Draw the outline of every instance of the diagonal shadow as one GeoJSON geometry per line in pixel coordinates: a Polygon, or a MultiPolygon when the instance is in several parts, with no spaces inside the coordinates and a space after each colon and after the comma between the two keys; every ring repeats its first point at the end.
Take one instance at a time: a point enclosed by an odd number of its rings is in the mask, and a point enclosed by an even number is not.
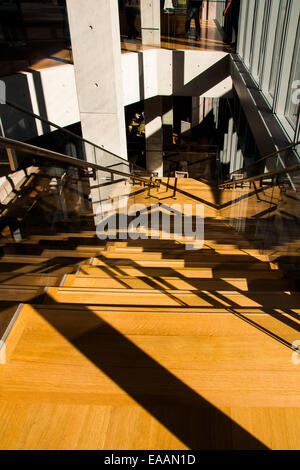
{"type": "Polygon", "coordinates": [[[173,58],[173,71],[172,75],[173,81],[173,95],[182,96],[201,96],[208,90],[212,88],[225,79],[230,75],[230,56],[228,54],[221,58],[197,76],[189,81],[187,84],[185,81],[185,51],[177,51],[173,50],[172,54],[173,58]]]}
{"type": "MultiPolygon", "coordinates": [[[[190,449],[240,449],[267,450],[266,446],[189,387],[119,332],[111,325],[84,306],[80,304],[85,326],[90,327],[89,331],[83,332],[78,319],[78,313],[72,309],[64,311],[64,315],[57,314],[57,304],[54,312],[42,306],[35,306],[35,310],[53,327],[112,380],[174,435],[190,449]],[[103,335],[109,336],[109,341],[105,341],[103,335]]],[[[53,299],[46,294],[44,302],[52,303],[53,299]]]]}
{"type": "MultiPolygon", "coordinates": [[[[63,310],[63,314],[59,313],[59,303],[51,311],[49,306],[36,306],[35,310],[75,347],[139,404],[189,448],[194,449],[267,449],[264,445],[182,381],[143,351],[106,321],[83,305],[63,310]]],[[[53,303],[53,299],[47,293],[44,298],[44,303],[53,303]]]]}
{"type": "MultiPolygon", "coordinates": [[[[237,310],[241,308],[241,305],[229,299],[223,293],[216,291],[211,291],[212,297],[202,289],[201,293],[197,291],[193,291],[193,294],[212,305],[214,307],[224,309],[238,317],[239,319],[243,320],[263,333],[266,334],[290,349],[292,349],[292,344],[281,336],[270,330],[260,325],[256,322],[246,317],[237,310]]],[[[157,279],[147,273],[147,270],[132,260],[130,260],[131,266],[135,269],[140,271],[145,277],[143,278],[145,283],[176,301],[180,300],[169,293],[157,283],[157,279]]],[[[268,308],[262,305],[261,307],[265,313],[287,326],[299,332],[299,324],[279,314],[273,309],[268,308]]],[[[242,291],[235,286],[235,291],[252,300],[257,301],[257,296],[256,292],[242,291]]],[[[173,276],[189,282],[193,284],[190,278],[185,278],[172,268],[167,268],[173,272],[173,276]]],[[[120,267],[110,266],[111,269],[117,269],[119,275],[125,275],[125,272],[120,267]]],[[[175,289],[171,286],[168,287],[168,283],[166,280],[164,283],[166,287],[172,290],[175,289]]],[[[198,309],[201,307],[193,307],[190,305],[185,304],[185,307],[198,309]]],[[[286,313],[292,313],[290,309],[286,309],[286,313]]],[[[253,308],[249,307],[248,306],[249,314],[253,308]]],[[[101,258],[104,263],[108,260],[104,260],[102,256],[101,258]]],[[[287,302],[290,296],[286,296],[287,302]]],[[[255,258],[253,262],[258,262],[255,258]]],[[[283,297],[284,293],[280,293],[283,297]]],[[[296,307],[292,305],[291,307],[296,307]]]]}
{"type": "MultiPolygon", "coordinates": [[[[254,195],[263,192],[263,188],[259,189],[260,190],[250,192],[241,196],[237,198],[222,204],[216,203],[216,204],[205,200],[186,191],[171,184],[169,184],[168,187],[173,190],[176,189],[176,192],[180,193],[189,198],[196,201],[215,209],[220,210],[231,207],[233,205],[244,200],[249,199],[254,195]]],[[[162,186],[168,186],[166,185],[168,184],[163,181],[161,183],[162,186]]],[[[219,199],[217,198],[215,197],[215,199],[219,199]]]]}

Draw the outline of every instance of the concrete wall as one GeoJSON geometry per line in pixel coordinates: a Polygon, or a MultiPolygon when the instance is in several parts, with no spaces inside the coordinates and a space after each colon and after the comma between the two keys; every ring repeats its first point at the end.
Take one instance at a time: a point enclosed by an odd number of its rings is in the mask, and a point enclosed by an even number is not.
{"type": "Polygon", "coordinates": [[[142,44],[147,45],[160,45],[160,38],[161,34],[160,25],[161,18],[160,11],[160,0],[140,0],[141,22],[142,44]]]}
{"type": "MultiPolygon", "coordinates": [[[[182,51],[176,51],[152,49],[144,52],[122,54],[122,77],[124,106],[160,95],[165,96],[198,96],[211,98],[224,96],[232,90],[232,81],[230,76],[229,55],[222,52],[182,51]]],[[[45,117],[63,127],[80,121],[74,70],[72,65],[67,64],[56,67],[18,74],[3,78],[7,87],[7,99],[45,117]]],[[[0,105],[0,117],[5,135],[12,138],[26,140],[50,131],[49,126],[42,124],[38,121],[12,109],[6,106],[0,105]]]]}
{"type": "MultiPolygon", "coordinates": [[[[57,124],[62,127],[64,127],[79,121],[79,112],[73,65],[66,64],[56,67],[21,73],[1,78],[6,84],[6,99],[23,107],[34,113],[39,115],[57,124]]],[[[5,105],[0,105],[0,118],[2,122],[4,134],[8,137],[22,140],[26,140],[51,131],[50,127],[46,124],[42,124],[39,120],[32,118],[5,105]]]]}
{"type": "Polygon", "coordinates": [[[230,65],[229,54],[222,52],[192,51],[175,51],[154,49],[134,54],[123,54],[122,59],[123,85],[125,100],[125,105],[131,104],[144,99],[148,99],[158,95],[167,96],[186,96],[221,97],[232,91],[232,81],[230,75],[230,65]]]}

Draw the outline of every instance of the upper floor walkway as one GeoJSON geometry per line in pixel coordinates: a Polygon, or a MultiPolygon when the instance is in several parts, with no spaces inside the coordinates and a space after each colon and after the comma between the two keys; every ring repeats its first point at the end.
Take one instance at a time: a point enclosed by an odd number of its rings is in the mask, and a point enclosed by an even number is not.
{"type": "MultiPolygon", "coordinates": [[[[0,50],[4,49],[0,59],[2,77],[30,70],[36,71],[68,64],[73,64],[72,45],[66,45],[65,41],[55,39],[46,41],[42,41],[37,37],[33,42],[25,43],[12,44],[8,47],[0,43],[0,50]]],[[[197,51],[215,51],[231,53],[235,53],[235,46],[224,42],[222,32],[213,19],[205,20],[200,21],[201,28],[200,39],[196,40],[194,34],[189,37],[184,33],[184,16],[179,17],[180,26],[179,33],[174,33],[170,36],[167,29],[164,35],[162,32],[160,45],[151,46],[143,45],[140,36],[135,39],[128,39],[125,34],[121,34],[121,53],[138,52],[153,49],[182,50],[197,51]]]]}

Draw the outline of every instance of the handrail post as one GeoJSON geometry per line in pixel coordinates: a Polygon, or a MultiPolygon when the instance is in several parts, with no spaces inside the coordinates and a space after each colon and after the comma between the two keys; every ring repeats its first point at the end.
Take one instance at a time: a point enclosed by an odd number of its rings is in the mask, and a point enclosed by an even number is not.
{"type": "Polygon", "coordinates": [[[177,189],[177,182],[178,178],[175,177],[174,188],[174,189],[173,193],[172,198],[175,198],[177,189]]]}
{"type": "Polygon", "coordinates": [[[147,196],[150,197],[151,197],[151,193],[150,195],[151,190],[152,178],[154,177],[150,176],[148,188],[148,191],[147,196]]]}

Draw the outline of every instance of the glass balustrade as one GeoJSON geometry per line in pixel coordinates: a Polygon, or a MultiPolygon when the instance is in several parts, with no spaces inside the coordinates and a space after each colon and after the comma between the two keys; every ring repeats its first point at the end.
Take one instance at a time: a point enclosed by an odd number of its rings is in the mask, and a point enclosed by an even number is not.
{"type": "Polygon", "coordinates": [[[43,0],[43,2],[36,0],[27,1],[19,0],[2,0],[0,3],[0,61],[2,76],[14,74],[19,71],[23,71],[32,68],[58,65],[62,63],[72,63],[72,58],[68,18],[65,0],[43,0]]]}
{"type": "Polygon", "coordinates": [[[232,226],[261,250],[273,264],[275,269],[280,268],[295,281],[295,289],[299,289],[300,247],[300,174],[299,143],[272,155],[266,159],[262,159],[246,167],[231,174],[231,185],[223,187],[220,208],[220,213],[228,222],[232,226]],[[251,178],[250,182],[246,178],[251,178]]]}

